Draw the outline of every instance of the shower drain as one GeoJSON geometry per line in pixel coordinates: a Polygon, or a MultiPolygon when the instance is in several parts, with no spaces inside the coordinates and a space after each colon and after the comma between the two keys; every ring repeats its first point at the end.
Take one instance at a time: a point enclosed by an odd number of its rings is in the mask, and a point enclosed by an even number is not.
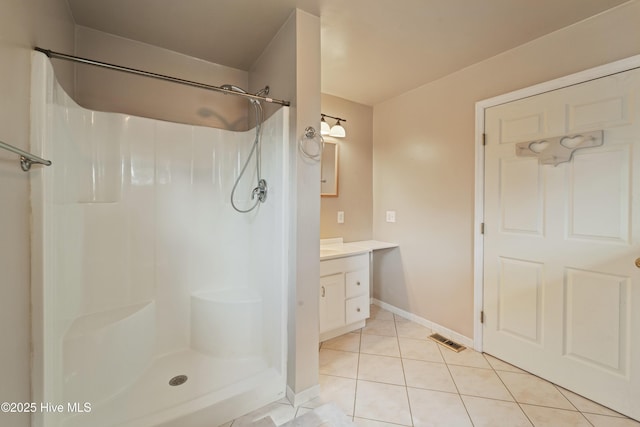
{"type": "Polygon", "coordinates": [[[183,384],[187,381],[188,377],[185,375],[179,375],[170,379],[169,384],[171,386],[178,386],[183,384]]]}

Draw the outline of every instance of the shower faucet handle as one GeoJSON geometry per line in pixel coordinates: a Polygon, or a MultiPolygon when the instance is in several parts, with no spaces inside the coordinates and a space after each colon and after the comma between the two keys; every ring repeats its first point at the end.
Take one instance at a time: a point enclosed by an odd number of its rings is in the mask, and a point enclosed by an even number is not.
{"type": "Polygon", "coordinates": [[[257,196],[259,201],[263,203],[266,200],[267,196],[267,185],[266,180],[262,179],[260,179],[257,187],[253,189],[251,198],[252,200],[257,196]]]}

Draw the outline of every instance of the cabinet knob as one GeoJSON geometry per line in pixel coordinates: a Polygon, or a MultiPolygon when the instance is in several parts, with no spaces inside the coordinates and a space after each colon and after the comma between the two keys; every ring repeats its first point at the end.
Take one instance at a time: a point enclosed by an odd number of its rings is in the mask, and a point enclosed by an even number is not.
{"type": "Polygon", "coordinates": [[[358,306],[357,311],[358,312],[362,311],[361,310],[358,306]]]}
{"type": "Polygon", "coordinates": [[[357,281],[357,286],[360,286],[361,284],[361,282],[359,281],[357,281]]]}

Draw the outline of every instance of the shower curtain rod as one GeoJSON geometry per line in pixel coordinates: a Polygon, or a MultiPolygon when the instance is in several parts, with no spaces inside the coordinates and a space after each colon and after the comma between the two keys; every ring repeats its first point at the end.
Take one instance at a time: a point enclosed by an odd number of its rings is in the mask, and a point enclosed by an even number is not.
{"type": "Polygon", "coordinates": [[[282,100],[246,93],[238,92],[220,87],[191,81],[164,75],[126,67],[75,56],[57,52],[46,49],[35,47],[34,50],[44,53],[47,57],[52,58],[59,59],[96,66],[128,73],[157,79],[199,88],[209,90],[215,91],[247,98],[286,106],[290,106],[290,101],[282,100]]]}

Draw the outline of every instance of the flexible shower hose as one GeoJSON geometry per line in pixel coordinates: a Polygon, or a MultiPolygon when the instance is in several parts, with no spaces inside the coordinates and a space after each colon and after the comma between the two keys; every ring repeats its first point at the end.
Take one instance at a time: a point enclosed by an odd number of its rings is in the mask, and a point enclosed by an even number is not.
{"type": "Polygon", "coordinates": [[[267,188],[266,181],[261,178],[261,132],[263,116],[262,115],[262,107],[259,101],[253,100],[251,102],[254,106],[256,118],[256,129],[254,141],[250,152],[234,184],[231,192],[230,201],[232,206],[237,212],[244,213],[250,212],[257,208],[258,205],[266,199],[267,188]],[[258,186],[253,189],[251,195],[251,200],[255,199],[255,203],[247,209],[241,209],[236,205],[234,200],[235,192],[240,181],[245,173],[251,159],[254,154],[256,155],[256,171],[258,186]]]}

